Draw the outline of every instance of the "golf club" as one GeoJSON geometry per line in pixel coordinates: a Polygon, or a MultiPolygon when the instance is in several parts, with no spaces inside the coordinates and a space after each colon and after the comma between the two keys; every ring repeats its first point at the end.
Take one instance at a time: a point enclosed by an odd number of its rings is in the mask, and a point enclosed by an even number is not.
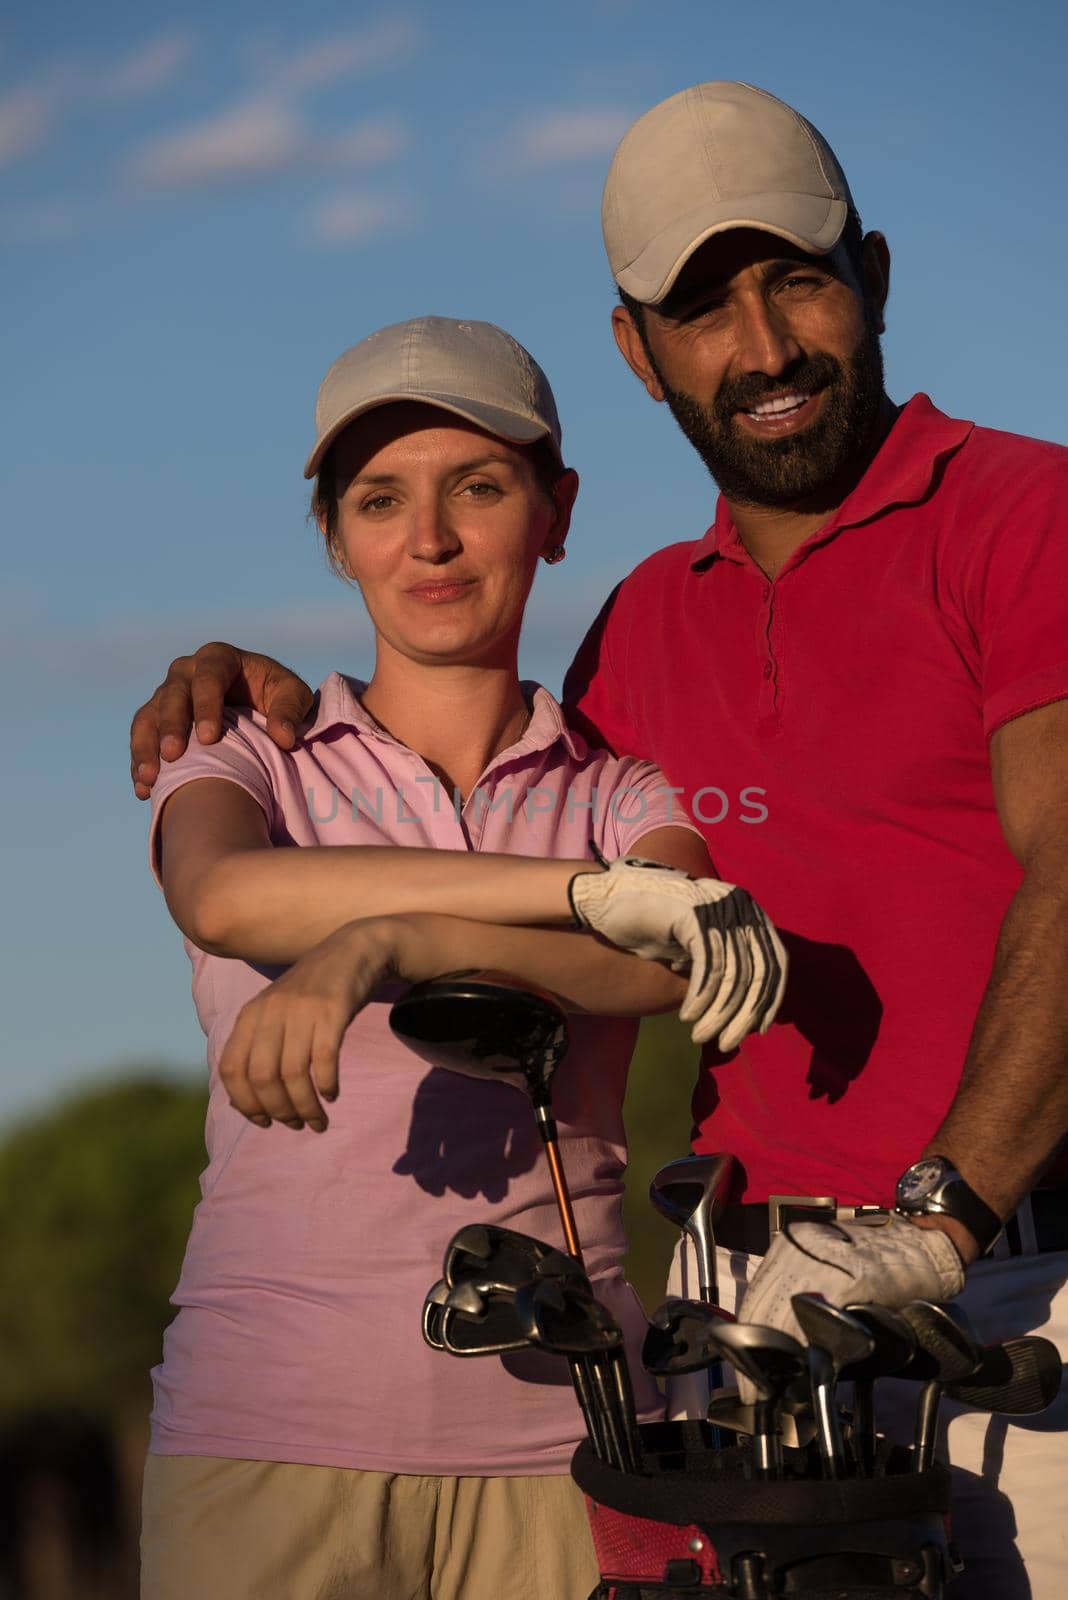
{"type": "Polygon", "coordinates": [[[859,1474],[872,1477],[875,1469],[876,1439],[874,1408],[874,1386],[877,1379],[899,1372],[915,1354],[917,1348],[916,1337],[911,1325],[895,1311],[875,1304],[847,1305],[846,1310],[864,1327],[874,1340],[874,1351],[868,1359],[843,1370],[843,1375],[853,1383],[853,1443],[859,1474]]]}
{"type": "Polygon", "coordinates": [[[424,1302],[422,1320],[422,1332],[425,1342],[432,1348],[438,1350],[445,1349],[439,1334],[444,1305],[450,1286],[445,1279],[440,1279],[428,1292],[424,1302]]]}
{"type": "Polygon", "coordinates": [[[555,1353],[585,1358],[597,1399],[597,1409],[605,1430],[609,1462],[621,1471],[640,1472],[641,1452],[632,1390],[624,1352],[622,1332],[607,1310],[574,1280],[557,1278],[537,1280],[518,1289],[515,1296],[517,1319],[532,1344],[555,1353]]]}
{"type": "Polygon", "coordinates": [[[753,1431],[754,1475],[759,1479],[782,1477],[783,1463],[779,1414],[783,1397],[788,1386],[806,1370],[806,1353],[799,1341],[781,1330],[748,1323],[721,1323],[710,1329],[708,1338],[741,1374],[753,1384],[758,1397],[753,1410],[753,1431]]]}
{"type": "Polygon", "coordinates": [[[1004,1415],[1032,1415],[1047,1409],[1060,1392],[1063,1370],[1059,1351],[1051,1341],[1039,1336],[1023,1336],[981,1349],[979,1365],[968,1378],[959,1383],[946,1383],[946,1396],[979,1410],[1004,1415]]]}
{"type": "Polygon", "coordinates": [[[481,971],[439,978],[415,985],[390,1008],[390,1027],[424,1060],[465,1073],[510,1084],[529,1095],[545,1150],[568,1253],[582,1261],[572,1205],[560,1157],[550,1089],[552,1077],[568,1047],[567,1016],[556,1000],[501,973],[481,971]]]}
{"type": "Polygon", "coordinates": [[[857,1319],[818,1294],[796,1294],[791,1299],[792,1307],[808,1343],[806,1357],[817,1426],[817,1439],[824,1475],[829,1478],[841,1477],[845,1464],[844,1444],[836,1405],[835,1388],[839,1371],[846,1366],[868,1360],[875,1349],[875,1339],[857,1319]]]}
{"type": "Polygon", "coordinates": [[[514,1289],[536,1277],[577,1276],[585,1282],[585,1274],[577,1259],[532,1236],[490,1224],[468,1224],[456,1233],[446,1248],[443,1263],[443,1277],[450,1284],[468,1276],[502,1290],[514,1289]]]}
{"type": "Polygon", "coordinates": [[[678,1297],[670,1297],[652,1314],[643,1343],[641,1360],[646,1370],[657,1376],[675,1376],[702,1370],[717,1357],[709,1351],[705,1338],[708,1326],[735,1322],[733,1315],[715,1306],[678,1297]]]}
{"type": "Polygon", "coordinates": [[[933,1462],[940,1402],[946,1383],[959,1383],[969,1378],[980,1365],[981,1351],[965,1315],[958,1307],[939,1306],[925,1301],[914,1301],[902,1308],[901,1314],[914,1330],[919,1349],[902,1376],[925,1376],[917,1408],[913,1468],[916,1473],[926,1470],[933,1462]],[[921,1356],[926,1356],[934,1371],[914,1370],[921,1367],[921,1356]]]}
{"type": "MultiPolygon", "coordinates": [[[[660,1168],[651,1181],[649,1193],[653,1206],[692,1240],[696,1256],[699,1298],[709,1304],[718,1305],[719,1298],[714,1228],[729,1199],[736,1163],[732,1155],[721,1153],[709,1155],[690,1155],[673,1160],[660,1168]]],[[[706,1367],[709,1398],[720,1386],[723,1377],[717,1362],[706,1367]]]]}

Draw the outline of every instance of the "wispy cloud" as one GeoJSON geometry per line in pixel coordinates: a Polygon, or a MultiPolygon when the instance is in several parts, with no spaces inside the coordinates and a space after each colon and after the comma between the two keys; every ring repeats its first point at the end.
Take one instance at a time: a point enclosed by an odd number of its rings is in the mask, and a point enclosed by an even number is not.
{"type": "Polygon", "coordinates": [[[548,109],[526,116],[515,127],[502,152],[502,164],[514,171],[527,171],[572,165],[610,155],[632,119],[632,113],[620,106],[605,106],[597,108],[564,108],[548,109]]]}
{"type": "Polygon", "coordinates": [[[191,187],[266,178],[292,171],[313,171],[342,166],[373,167],[397,158],[409,138],[403,120],[395,116],[380,116],[324,134],[312,130],[301,110],[286,98],[261,97],[237,105],[149,144],[132,157],[128,171],[135,181],[146,186],[166,188],[191,187]]]}
{"type": "Polygon", "coordinates": [[[314,243],[325,246],[343,246],[363,244],[376,237],[408,231],[415,223],[418,210],[410,197],[359,192],[348,192],[329,196],[312,207],[307,214],[306,221],[308,235],[314,243]]]}
{"type": "Polygon", "coordinates": [[[49,145],[62,126],[99,103],[135,101],[165,89],[177,81],[193,56],[195,41],[189,30],[170,29],[141,43],[127,53],[107,62],[88,57],[70,58],[54,63],[23,83],[0,92],[0,167],[10,166],[49,145]]]}
{"type": "Polygon", "coordinates": [[[400,16],[382,20],[371,26],[321,36],[270,69],[270,77],[279,88],[297,93],[303,93],[362,76],[370,72],[398,64],[414,55],[423,43],[423,32],[412,17],[400,16]]]}
{"type": "Polygon", "coordinates": [[[98,92],[103,98],[122,101],[139,99],[169,87],[179,79],[193,58],[196,40],[188,29],[171,29],[143,43],[111,63],[98,80],[98,92]]]}
{"type": "Polygon", "coordinates": [[[49,143],[60,125],[66,105],[66,92],[70,86],[70,73],[58,69],[0,94],[0,167],[9,166],[32,154],[49,143]]]}

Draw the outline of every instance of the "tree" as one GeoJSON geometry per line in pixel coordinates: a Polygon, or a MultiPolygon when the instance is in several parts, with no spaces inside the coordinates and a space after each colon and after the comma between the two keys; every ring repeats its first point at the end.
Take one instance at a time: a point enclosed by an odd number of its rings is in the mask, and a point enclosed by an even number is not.
{"type": "Polygon", "coordinates": [[[148,1370],[160,1360],[162,1331],[173,1314],[169,1305],[198,1193],[197,1176],[205,1164],[203,1133],[206,1095],[202,1087],[145,1075],[93,1088],[9,1133],[0,1154],[0,1418],[33,1408],[75,1407],[80,1413],[111,1418],[130,1405],[146,1409],[148,1370]]]}

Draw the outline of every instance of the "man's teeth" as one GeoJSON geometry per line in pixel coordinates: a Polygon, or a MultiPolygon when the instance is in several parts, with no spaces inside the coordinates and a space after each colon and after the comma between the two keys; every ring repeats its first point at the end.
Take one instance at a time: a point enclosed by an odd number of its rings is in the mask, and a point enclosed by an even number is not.
{"type": "Polygon", "coordinates": [[[748,416],[756,418],[787,414],[797,410],[812,397],[806,393],[800,393],[783,396],[771,399],[747,411],[748,416]]]}

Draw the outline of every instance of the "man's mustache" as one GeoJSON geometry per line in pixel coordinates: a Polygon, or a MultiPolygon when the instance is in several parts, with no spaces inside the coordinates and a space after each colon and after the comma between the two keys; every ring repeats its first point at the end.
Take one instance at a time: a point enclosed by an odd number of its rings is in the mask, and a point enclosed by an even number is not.
{"type": "Polygon", "coordinates": [[[828,387],[842,376],[841,363],[831,357],[801,358],[776,379],[760,373],[736,380],[723,388],[716,394],[714,409],[720,418],[729,420],[736,411],[752,409],[770,396],[793,390],[809,392],[828,387]]]}

